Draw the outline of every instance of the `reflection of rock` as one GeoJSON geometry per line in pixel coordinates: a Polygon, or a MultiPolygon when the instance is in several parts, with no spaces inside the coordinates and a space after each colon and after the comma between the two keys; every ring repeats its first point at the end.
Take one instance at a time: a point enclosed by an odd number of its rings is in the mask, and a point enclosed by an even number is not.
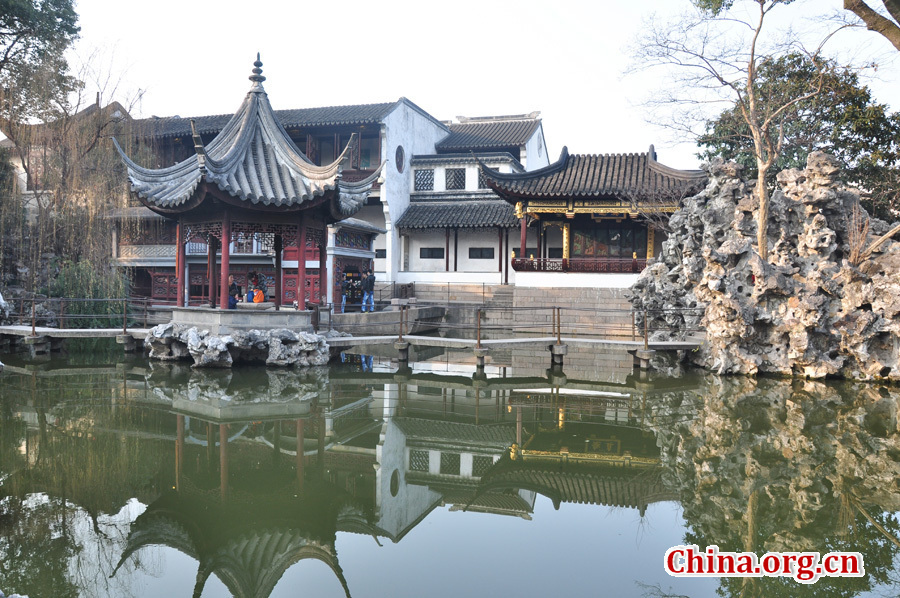
{"type": "MultiPolygon", "coordinates": [[[[823,153],[810,153],[806,170],[787,170],[778,174],[779,189],[772,194],[768,227],[770,252],[764,263],[756,250],[756,205],[751,186],[740,179],[740,167],[715,161],[709,167],[710,183],[704,191],[686,201],[670,220],[671,231],[658,261],[647,268],[633,288],[633,304],[637,310],[660,310],[649,325],[659,339],[678,329],[697,329],[701,319],[707,334],[707,345],[690,356],[696,363],[721,373],[745,373],[768,372],[817,378],[834,375],[855,379],[900,378],[900,278],[900,244],[889,240],[858,266],[850,264],[854,207],[858,207],[858,197],[836,184],[837,161],[823,153]],[[697,314],[678,312],[672,308],[699,308],[697,314]]],[[[890,227],[884,222],[869,217],[870,236],[863,244],[867,247],[890,227]]]]}
{"type": "Polygon", "coordinates": [[[688,528],[687,543],[717,544],[721,550],[786,551],[852,550],[864,553],[867,574],[871,576],[870,563],[891,563],[897,549],[863,513],[894,521],[883,513],[900,511],[900,429],[898,425],[900,391],[855,383],[828,384],[824,382],[707,377],[700,392],[671,393],[657,410],[654,426],[670,485],[679,491],[688,528]]]}
{"type": "Polygon", "coordinates": [[[195,367],[229,367],[235,362],[258,363],[275,366],[299,366],[326,365],[329,359],[329,349],[324,336],[285,329],[237,331],[225,336],[211,335],[208,331],[171,323],[153,327],[144,342],[150,349],[150,358],[162,360],[181,360],[189,357],[193,359],[195,367]]]}

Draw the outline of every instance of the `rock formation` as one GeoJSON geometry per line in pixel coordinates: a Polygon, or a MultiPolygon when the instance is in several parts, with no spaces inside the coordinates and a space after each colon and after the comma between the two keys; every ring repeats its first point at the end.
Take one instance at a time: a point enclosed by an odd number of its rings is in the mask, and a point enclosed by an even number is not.
{"type": "Polygon", "coordinates": [[[632,288],[631,302],[639,313],[647,310],[652,339],[680,338],[695,331],[706,331],[706,344],[688,356],[694,363],[721,373],[754,374],[761,372],[817,378],[835,376],[856,379],[900,379],[900,244],[889,239],[874,247],[876,240],[890,230],[888,223],[869,217],[859,205],[858,195],[837,183],[838,162],[826,154],[815,152],[809,155],[806,170],[790,169],[777,174],[778,189],[772,194],[768,227],[769,259],[762,261],[756,247],[756,201],[751,186],[740,178],[740,165],[715,161],[707,166],[711,180],[705,190],[690,199],[670,219],[671,230],[659,258],[646,269],[632,288]]]}
{"type": "Polygon", "coordinates": [[[262,363],[272,366],[302,366],[325,365],[329,362],[329,348],[325,336],[283,329],[238,331],[222,336],[211,334],[207,331],[172,323],[158,325],[151,329],[144,343],[150,350],[150,358],[167,361],[193,359],[194,367],[230,367],[234,363],[262,363]]]}

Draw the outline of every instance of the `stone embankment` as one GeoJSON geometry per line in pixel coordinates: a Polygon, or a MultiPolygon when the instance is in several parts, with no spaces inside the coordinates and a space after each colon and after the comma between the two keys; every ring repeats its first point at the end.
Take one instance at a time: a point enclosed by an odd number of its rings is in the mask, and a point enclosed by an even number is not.
{"type": "Polygon", "coordinates": [[[171,323],[156,326],[151,329],[144,343],[150,350],[150,358],[165,361],[193,360],[194,367],[230,367],[235,363],[254,363],[272,366],[308,366],[327,365],[330,355],[326,336],[284,329],[235,331],[226,335],[216,335],[197,328],[171,323]]]}
{"type": "Polygon", "coordinates": [[[742,180],[739,165],[715,161],[707,166],[711,178],[706,190],[684,201],[684,207],[670,217],[670,233],[659,259],[649,266],[632,288],[632,305],[638,310],[660,310],[660,316],[650,316],[650,329],[660,329],[651,336],[663,340],[678,332],[663,332],[673,328],[706,330],[707,344],[688,356],[693,363],[720,373],[741,374],[770,373],[818,378],[832,376],[864,380],[881,379],[900,380],[900,244],[889,239],[876,243],[892,226],[868,216],[859,205],[858,195],[838,184],[839,165],[831,156],[816,152],[809,155],[806,170],[790,169],[777,174],[778,187],[772,195],[768,222],[769,258],[763,262],[756,247],[756,214],[759,202],[752,194],[752,185],[742,180]],[[674,314],[672,308],[699,308],[694,314],[674,314]]]}

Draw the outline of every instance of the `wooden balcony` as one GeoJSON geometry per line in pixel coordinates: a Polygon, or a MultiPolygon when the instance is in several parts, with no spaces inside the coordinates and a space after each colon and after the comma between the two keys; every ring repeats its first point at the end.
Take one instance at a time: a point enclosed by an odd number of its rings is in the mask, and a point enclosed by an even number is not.
{"type": "Polygon", "coordinates": [[[537,259],[521,258],[512,258],[512,266],[515,271],[530,272],[568,272],[591,273],[640,273],[646,266],[647,258],[617,258],[605,257],[602,258],[537,259]]]}

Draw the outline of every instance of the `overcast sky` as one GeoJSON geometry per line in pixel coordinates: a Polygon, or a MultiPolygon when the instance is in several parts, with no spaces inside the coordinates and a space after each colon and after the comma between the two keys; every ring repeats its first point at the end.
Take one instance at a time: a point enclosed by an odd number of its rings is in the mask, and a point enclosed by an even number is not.
{"type": "MultiPolygon", "coordinates": [[[[196,116],[234,112],[250,87],[248,78],[256,53],[260,51],[269,99],[275,109],[386,102],[405,96],[438,119],[540,111],[551,159],[567,144],[570,152],[595,154],[644,152],[654,143],[661,162],[674,167],[697,168],[694,144],[673,139],[671,132],[647,122],[642,103],[660,82],[658,73],[623,75],[631,62],[628,47],[634,44],[643,20],[654,12],[663,15],[689,9],[689,0],[456,0],[452,2],[393,1],[293,2],[270,0],[161,0],[125,3],[108,0],[76,0],[82,30],[77,52],[83,57],[98,48],[115,72],[124,73],[120,90],[145,90],[135,116],[196,116]]],[[[900,110],[900,59],[879,68],[879,79],[871,82],[878,99],[900,110]]],[[[874,33],[843,33],[839,42],[860,56],[891,56],[889,44],[874,33]]],[[[789,8],[799,14],[839,9],[840,0],[807,0],[789,8]]]]}

